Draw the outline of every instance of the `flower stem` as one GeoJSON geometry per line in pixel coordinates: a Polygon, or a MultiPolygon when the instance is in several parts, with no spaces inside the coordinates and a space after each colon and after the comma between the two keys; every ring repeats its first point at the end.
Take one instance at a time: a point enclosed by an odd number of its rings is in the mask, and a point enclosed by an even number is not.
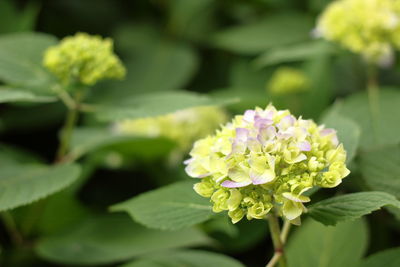
{"type": "Polygon", "coordinates": [[[64,157],[68,151],[69,149],[71,139],[73,130],[78,119],[79,113],[80,103],[82,95],[79,91],[75,96],[74,100],[76,104],[71,107],[67,105],[68,111],[67,116],[63,127],[61,131],[60,142],[59,148],[58,149],[56,158],[56,162],[62,162],[64,161],[64,157]]]}
{"type": "Polygon", "coordinates": [[[13,244],[17,246],[21,246],[23,243],[23,238],[20,232],[18,231],[17,226],[13,217],[10,212],[7,211],[3,211],[5,212],[2,212],[1,217],[4,225],[8,233],[13,244]]]}
{"type": "Polygon", "coordinates": [[[277,262],[279,267],[285,267],[287,266],[285,257],[284,252],[284,243],[282,239],[281,238],[281,233],[278,218],[275,214],[272,213],[267,216],[268,220],[270,232],[272,239],[272,240],[274,247],[274,251],[275,249],[274,255],[270,261],[266,266],[267,267],[274,267],[277,262]]]}

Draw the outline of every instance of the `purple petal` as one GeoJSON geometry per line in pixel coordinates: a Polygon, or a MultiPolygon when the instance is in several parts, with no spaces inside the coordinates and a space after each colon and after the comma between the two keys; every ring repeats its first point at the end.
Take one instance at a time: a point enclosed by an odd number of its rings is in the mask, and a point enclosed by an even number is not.
{"type": "Polygon", "coordinates": [[[254,127],[259,129],[261,128],[265,128],[273,123],[273,121],[271,120],[259,117],[257,118],[256,118],[254,123],[254,127]]]}
{"type": "Polygon", "coordinates": [[[236,182],[228,180],[225,181],[221,183],[223,184],[220,184],[224,187],[230,188],[234,188],[243,187],[248,185],[251,184],[251,181],[240,182],[236,182]]]}
{"type": "Polygon", "coordinates": [[[254,121],[254,117],[256,113],[255,112],[254,110],[246,110],[244,114],[243,119],[248,122],[252,122],[254,121]]]}
{"type": "Polygon", "coordinates": [[[325,136],[336,133],[337,132],[333,129],[329,128],[325,129],[324,129],[320,131],[321,136],[325,136]]]}
{"type": "Polygon", "coordinates": [[[270,126],[266,128],[261,128],[257,137],[258,141],[262,144],[265,144],[266,141],[271,139],[275,137],[276,135],[276,128],[274,126],[270,126]]]}
{"type": "Polygon", "coordinates": [[[311,144],[307,141],[303,141],[299,143],[298,146],[299,147],[301,151],[310,151],[311,149],[311,144]]]}
{"type": "Polygon", "coordinates": [[[245,128],[236,128],[236,140],[245,141],[247,140],[247,137],[249,133],[249,130],[245,128]]]}
{"type": "Polygon", "coordinates": [[[286,129],[292,126],[293,126],[296,121],[296,119],[295,117],[291,115],[288,115],[281,119],[281,120],[278,124],[278,128],[281,129],[285,130],[286,129]]]}
{"type": "Polygon", "coordinates": [[[250,177],[252,181],[252,184],[256,185],[263,184],[264,184],[273,180],[275,178],[268,173],[261,174],[251,171],[250,172],[250,177]]]}
{"type": "Polygon", "coordinates": [[[190,158],[186,160],[183,162],[186,166],[188,164],[194,160],[194,158],[190,158]]]}

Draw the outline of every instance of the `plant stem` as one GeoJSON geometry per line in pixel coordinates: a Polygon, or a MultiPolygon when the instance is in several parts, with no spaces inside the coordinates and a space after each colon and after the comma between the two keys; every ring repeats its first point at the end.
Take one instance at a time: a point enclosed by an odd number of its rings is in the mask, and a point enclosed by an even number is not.
{"type": "Polygon", "coordinates": [[[21,246],[23,244],[23,240],[22,236],[18,230],[15,221],[10,212],[6,211],[4,211],[3,213],[2,211],[1,217],[3,221],[3,223],[6,229],[9,234],[11,240],[13,244],[17,246],[21,246]]]}
{"type": "Polygon", "coordinates": [[[75,96],[74,101],[75,101],[75,105],[71,107],[67,105],[68,111],[68,113],[63,127],[61,131],[60,144],[58,149],[56,158],[56,162],[61,162],[64,160],[64,156],[65,156],[69,149],[72,133],[76,123],[78,119],[79,114],[80,102],[82,95],[79,91],[75,96]]]}
{"type": "Polygon", "coordinates": [[[272,239],[272,240],[274,247],[274,251],[275,249],[274,255],[270,261],[266,266],[267,267],[273,267],[277,262],[279,267],[285,267],[287,266],[285,257],[284,252],[284,243],[281,238],[281,233],[278,218],[275,214],[272,213],[268,215],[268,220],[270,232],[272,239]]]}
{"type": "Polygon", "coordinates": [[[284,223],[280,237],[281,237],[281,241],[284,245],[286,241],[291,227],[291,223],[287,220],[285,220],[284,223]]]}

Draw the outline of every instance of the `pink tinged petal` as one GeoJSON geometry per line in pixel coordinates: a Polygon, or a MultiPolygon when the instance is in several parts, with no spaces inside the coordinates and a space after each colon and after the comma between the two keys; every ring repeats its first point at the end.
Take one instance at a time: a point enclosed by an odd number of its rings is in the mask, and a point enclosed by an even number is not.
{"type": "Polygon", "coordinates": [[[286,129],[292,126],[293,126],[296,121],[296,119],[295,117],[291,115],[288,115],[281,119],[281,120],[278,124],[278,128],[281,129],[285,130],[286,129]]]}
{"type": "Polygon", "coordinates": [[[258,141],[262,144],[264,145],[266,141],[273,139],[277,134],[276,129],[274,126],[270,126],[266,128],[262,128],[259,130],[259,134],[257,136],[258,141]]]}
{"type": "Polygon", "coordinates": [[[240,140],[235,140],[232,145],[232,149],[231,153],[226,157],[230,157],[231,155],[236,153],[241,154],[245,153],[247,147],[246,143],[240,140]]]}
{"type": "Polygon", "coordinates": [[[265,172],[261,174],[253,171],[250,171],[250,177],[254,185],[264,184],[273,181],[275,178],[275,173],[271,170],[266,170],[265,172]]]}
{"type": "Polygon", "coordinates": [[[185,160],[183,163],[186,165],[187,165],[192,162],[193,162],[194,158],[192,158],[185,160]]]}
{"type": "Polygon", "coordinates": [[[237,188],[246,186],[252,183],[250,182],[252,181],[236,182],[228,180],[227,180],[223,182],[222,181],[221,186],[229,188],[237,188]]]}
{"type": "Polygon", "coordinates": [[[256,113],[254,110],[246,110],[244,114],[243,119],[248,122],[252,122],[254,121],[254,117],[256,113]]]}
{"type": "Polygon", "coordinates": [[[331,134],[335,134],[337,132],[333,129],[329,128],[325,129],[322,129],[320,132],[321,136],[326,136],[331,134]]]}
{"type": "Polygon", "coordinates": [[[258,117],[260,118],[256,118],[254,123],[254,127],[258,129],[263,128],[265,128],[270,125],[273,124],[273,121],[268,119],[262,118],[258,117]]]}
{"type": "Polygon", "coordinates": [[[236,128],[236,140],[245,141],[246,141],[249,133],[249,130],[245,128],[236,128]]]}
{"type": "Polygon", "coordinates": [[[303,141],[299,143],[298,146],[301,151],[311,151],[311,144],[307,141],[303,141]]]}

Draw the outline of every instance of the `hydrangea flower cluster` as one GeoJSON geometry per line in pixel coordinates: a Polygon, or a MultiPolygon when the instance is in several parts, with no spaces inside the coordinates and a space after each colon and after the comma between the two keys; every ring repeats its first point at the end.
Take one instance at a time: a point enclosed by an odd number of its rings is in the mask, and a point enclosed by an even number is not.
{"type": "Polygon", "coordinates": [[[227,115],[221,108],[208,106],[210,107],[199,107],[182,110],[166,115],[133,120],[126,120],[117,123],[115,127],[117,132],[125,134],[131,134],[140,136],[155,137],[164,137],[177,142],[181,151],[186,151],[190,148],[194,141],[210,134],[223,123],[225,123],[227,119],[227,115]]]}
{"type": "Polygon", "coordinates": [[[270,105],[265,109],[247,110],[244,114],[236,116],[231,122],[225,125],[213,135],[197,141],[190,153],[191,158],[185,161],[187,174],[192,177],[203,179],[194,185],[194,190],[200,195],[211,199],[214,212],[227,211],[234,224],[246,216],[249,219],[262,219],[274,208],[275,212],[294,223],[299,223],[300,216],[305,210],[303,203],[311,200],[303,194],[314,186],[329,188],[337,186],[350,173],[345,164],[346,154],[343,145],[339,143],[335,130],[319,126],[311,120],[297,119],[287,110],[276,110],[274,106],[270,105]]]}
{"type": "Polygon", "coordinates": [[[45,52],[43,64],[48,69],[60,79],[62,83],[66,85],[79,83],[90,86],[103,79],[122,79],[125,75],[126,71],[119,58],[113,53],[113,43],[111,39],[103,39],[99,36],[91,36],[85,33],[78,33],[74,36],[66,37],[58,45],[51,47],[45,52]]]}
{"type": "Polygon", "coordinates": [[[302,92],[306,90],[310,83],[310,82],[306,75],[301,71],[297,69],[288,67],[281,67],[275,71],[271,79],[267,85],[267,89],[272,93],[277,95],[281,95],[297,93],[302,92]]]}
{"type": "Polygon", "coordinates": [[[393,55],[393,48],[400,48],[400,1],[396,0],[338,0],[330,4],[320,18],[317,27],[317,34],[321,35],[328,40],[335,41],[339,43],[348,49],[356,53],[361,53],[368,61],[372,62],[381,63],[390,62],[393,55]]]}

